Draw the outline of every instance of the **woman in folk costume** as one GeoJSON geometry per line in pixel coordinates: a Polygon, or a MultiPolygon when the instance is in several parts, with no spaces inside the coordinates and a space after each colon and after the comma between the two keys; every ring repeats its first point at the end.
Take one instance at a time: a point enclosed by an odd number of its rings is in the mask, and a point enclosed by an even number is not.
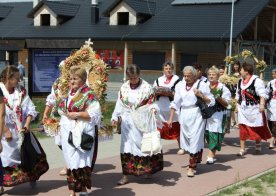
{"type": "Polygon", "coordinates": [[[256,144],[256,152],[261,152],[261,143],[260,143],[262,139],[266,140],[271,138],[271,134],[268,128],[264,111],[265,99],[269,98],[268,97],[265,87],[264,82],[257,76],[253,74],[253,65],[244,61],[241,68],[241,75],[242,79],[239,80],[236,93],[237,106],[239,126],[240,130],[240,150],[237,156],[243,156],[245,153],[245,141],[248,139],[255,140],[256,144]]]}
{"type": "MultiPolygon", "coordinates": [[[[235,61],[233,65],[232,66],[232,76],[236,77],[237,78],[241,78],[240,69],[241,71],[241,66],[239,61],[235,61]]],[[[231,111],[231,127],[236,128],[240,127],[237,125],[239,124],[238,121],[238,115],[236,109],[237,108],[232,108],[235,110],[231,111]]],[[[230,89],[232,99],[234,100],[235,98],[237,85],[235,85],[231,84],[230,86],[229,84],[229,91],[230,89]]]]}
{"type": "Polygon", "coordinates": [[[216,154],[216,151],[220,151],[222,142],[226,119],[226,110],[231,100],[231,94],[229,89],[223,84],[218,81],[219,77],[219,69],[214,66],[208,70],[208,79],[210,83],[210,88],[211,92],[214,96],[215,100],[215,105],[213,106],[216,112],[209,118],[207,119],[206,130],[206,135],[209,146],[209,150],[207,158],[207,164],[212,164],[214,163],[216,159],[214,158],[216,154]]]}
{"type": "Polygon", "coordinates": [[[46,156],[36,137],[30,132],[30,123],[37,115],[34,104],[26,93],[24,87],[18,85],[20,80],[19,70],[13,66],[6,66],[1,74],[1,80],[0,87],[3,92],[6,112],[4,130],[2,138],[3,151],[0,155],[3,163],[4,173],[4,186],[12,186],[26,182],[29,182],[33,188],[37,179],[48,170],[49,166],[46,160],[46,156]],[[28,151],[32,150],[32,154],[26,154],[22,150],[27,144],[28,151]]]}
{"type": "Polygon", "coordinates": [[[112,115],[112,126],[116,125],[118,121],[118,117],[121,117],[121,162],[122,166],[123,174],[122,178],[118,181],[117,185],[123,185],[129,182],[127,175],[132,175],[139,176],[144,175],[148,176],[157,172],[163,169],[163,156],[162,152],[151,155],[146,154],[141,151],[141,144],[143,133],[143,129],[146,125],[149,120],[148,116],[152,112],[156,112],[153,103],[154,99],[154,95],[152,87],[147,82],[140,78],[140,68],[136,65],[128,65],[126,71],[128,81],[124,83],[120,89],[117,102],[114,111],[112,115]]]}
{"type": "MultiPolygon", "coordinates": [[[[57,111],[52,111],[54,107],[56,109],[55,105],[58,100],[58,98],[60,78],[57,78],[52,86],[51,91],[51,93],[47,96],[45,105],[45,109],[43,115],[42,122],[43,124],[47,123],[47,121],[51,120],[50,116],[54,115],[55,118],[59,118],[59,116],[57,113],[57,111]]],[[[60,131],[59,133],[54,136],[55,140],[55,143],[62,151],[60,131]]],[[[67,172],[67,168],[65,166],[59,173],[59,175],[64,176],[65,176],[67,172]]],[[[59,68],[60,68],[64,65],[64,61],[61,61],[60,65],[59,63],[59,68]]]]}
{"type": "MultiPolygon", "coordinates": [[[[178,146],[180,147],[179,141],[180,131],[180,126],[178,120],[178,115],[174,115],[172,126],[173,127],[169,128],[167,122],[169,118],[170,112],[170,103],[173,99],[174,95],[174,91],[176,84],[180,81],[178,76],[173,74],[174,66],[170,61],[166,61],[163,65],[163,73],[164,75],[155,80],[154,84],[153,84],[157,101],[156,102],[158,107],[159,113],[158,111],[159,122],[157,119],[158,130],[160,131],[161,137],[162,139],[171,140],[177,140],[178,142],[178,146]]],[[[181,155],[185,153],[183,149],[179,149],[177,153],[181,155]]]]}
{"type": "MultiPolygon", "coordinates": [[[[0,87],[0,138],[2,138],[3,128],[4,130],[5,116],[5,106],[3,93],[0,87]]],[[[0,195],[3,194],[4,190],[3,185],[3,169],[1,157],[0,158],[0,195]]],[[[0,139],[0,152],[1,154],[3,147],[2,149],[2,144],[0,139]]]]}
{"type": "Polygon", "coordinates": [[[197,71],[191,66],[186,66],[183,70],[184,80],[178,83],[175,90],[175,94],[174,99],[171,103],[171,113],[169,118],[168,123],[171,127],[173,121],[173,117],[176,110],[181,111],[179,112],[180,134],[180,144],[181,148],[190,153],[189,166],[187,174],[188,177],[194,177],[194,171],[197,165],[197,163],[201,163],[202,154],[204,146],[204,136],[206,120],[202,118],[201,112],[199,108],[196,104],[197,100],[197,97],[201,97],[206,104],[213,106],[215,102],[213,95],[211,94],[209,86],[204,82],[197,79],[197,71]]]}
{"type": "Polygon", "coordinates": [[[67,177],[68,187],[70,191],[70,196],[74,196],[76,192],[81,192],[80,195],[88,195],[87,190],[91,188],[92,159],[95,152],[96,139],[97,135],[97,128],[101,120],[101,112],[100,105],[96,98],[96,96],[92,89],[86,85],[87,73],[84,67],[86,66],[83,64],[79,66],[72,66],[70,69],[70,89],[68,95],[59,102],[58,111],[61,116],[60,123],[60,129],[62,141],[62,150],[67,167],[67,177]],[[87,149],[83,148],[83,141],[82,137],[87,134],[95,139],[90,142],[91,148],[87,149]]]}
{"type": "Polygon", "coordinates": [[[267,102],[267,115],[268,125],[272,134],[272,137],[270,141],[269,149],[271,149],[275,148],[276,132],[276,69],[272,70],[272,80],[268,82],[266,89],[269,96],[269,98],[267,102]]]}

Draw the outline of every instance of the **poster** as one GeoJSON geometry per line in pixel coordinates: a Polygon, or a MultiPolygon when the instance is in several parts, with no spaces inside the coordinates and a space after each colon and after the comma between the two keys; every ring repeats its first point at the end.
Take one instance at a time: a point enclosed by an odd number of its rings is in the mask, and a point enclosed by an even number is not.
{"type": "Polygon", "coordinates": [[[71,50],[46,50],[34,49],[32,53],[33,64],[32,69],[32,74],[33,78],[32,83],[32,91],[37,93],[38,92],[50,92],[51,90],[52,85],[59,75],[59,70],[58,66],[62,60],[65,60],[70,54],[71,50]]]}
{"type": "Polygon", "coordinates": [[[112,69],[122,69],[124,64],[124,51],[122,50],[96,50],[96,52],[105,63],[109,65],[112,69]]]}

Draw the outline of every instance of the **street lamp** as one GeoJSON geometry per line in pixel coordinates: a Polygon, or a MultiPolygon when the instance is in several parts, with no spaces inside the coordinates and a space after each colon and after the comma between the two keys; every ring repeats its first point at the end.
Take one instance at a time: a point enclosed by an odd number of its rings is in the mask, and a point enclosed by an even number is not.
{"type": "MultiPolygon", "coordinates": [[[[230,33],[230,37],[229,52],[229,57],[233,56],[232,55],[232,42],[233,30],[233,26],[234,10],[234,0],[232,0],[232,4],[231,19],[230,33]]],[[[229,64],[228,67],[228,75],[232,74],[231,73],[231,64],[229,64]]]]}

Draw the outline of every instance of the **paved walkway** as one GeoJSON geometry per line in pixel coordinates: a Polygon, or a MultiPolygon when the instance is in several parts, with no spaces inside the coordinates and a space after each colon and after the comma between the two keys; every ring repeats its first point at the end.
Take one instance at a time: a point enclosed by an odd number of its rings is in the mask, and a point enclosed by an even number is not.
{"type": "MultiPolygon", "coordinates": [[[[221,152],[218,153],[217,162],[213,165],[205,165],[207,149],[204,150],[203,163],[198,166],[196,176],[193,178],[186,177],[186,171],[188,160],[188,155],[176,155],[177,149],[177,145],[175,141],[165,141],[163,146],[165,166],[164,170],[154,175],[152,179],[146,179],[130,176],[131,183],[120,187],[116,186],[116,182],[121,178],[121,170],[119,152],[119,146],[120,140],[117,134],[112,141],[99,143],[99,154],[94,171],[92,175],[92,183],[93,187],[90,195],[97,196],[116,196],[120,195],[127,196],[134,196],[156,195],[161,196],[174,195],[176,196],[181,195],[196,196],[205,195],[216,190],[270,169],[276,166],[276,161],[275,156],[276,150],[269,150],[267,141],[262,143],[263,148],[262,153],[257,155],[255,152],[253,142],[248,142],[248,153],[243,158],[235,156],[239,149],[238,140],[238,130],[232,130],[231,134],[227,135],[224,141],[224,145],[221,152]]],[[[51,139],[42,139],[41,142],[46,152],[51,169],[38,181],[36,189],[31,190],[28,183],[11,188],[6,188],[5,195],[26,195],[57,196],[68,195],[67,185],[64,177],[59,176],[58,173],[63,165],[62,155],[59,149],[56,147],[51,139]]]]}

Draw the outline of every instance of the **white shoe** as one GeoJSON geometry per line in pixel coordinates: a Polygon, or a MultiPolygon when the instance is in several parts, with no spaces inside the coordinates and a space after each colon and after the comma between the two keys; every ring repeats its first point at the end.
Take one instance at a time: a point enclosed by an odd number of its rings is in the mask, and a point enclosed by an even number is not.
{"type": "Polygon", "coordinates": [[[179,149],[177,153],[179,155],[184,155],[185,153],[184,149],[179,149]]]}
{"type": "Polygon", "coordinates": [[[206,163],[209,164],[214,164],[216,160],[215,158],[207,157],[207,159],[206,163]]]}

